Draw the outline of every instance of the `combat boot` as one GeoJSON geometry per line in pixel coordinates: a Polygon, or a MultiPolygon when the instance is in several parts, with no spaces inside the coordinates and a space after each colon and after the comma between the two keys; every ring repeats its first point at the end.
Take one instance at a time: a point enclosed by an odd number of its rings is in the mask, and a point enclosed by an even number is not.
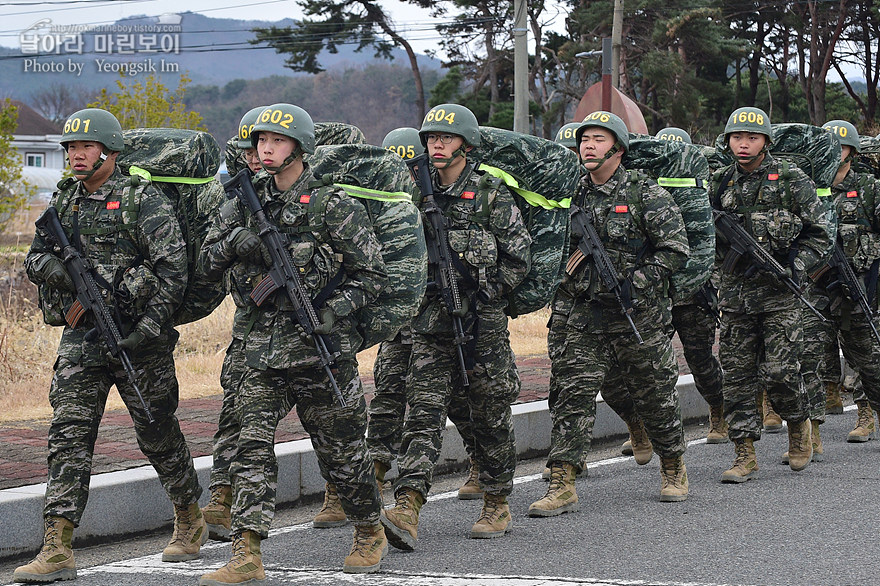
{"type": "Polygon", "coordinates": [[[479,468],[475,460],[472,457],[470,460],[469,475],[467,480],[460,488],[458,492],[458,500],[474,500],[483,498],[483,492],[479,485],[479,468]]]}
{"type": "Polygon", "coordinates": [[[197,503],[183,506],[174,504],[174,530],[171,540],[162,553],[162,562],[177,562],[198,559],[200,548],[208,539],[208,531],[205,519],[197,503]]]}
{"type": "Polygon", "coordinates": [[[875,429],[874,413],[870,405],[867,401],[857,401],[858,417],[856,427],[847,435],[847,442],[856,443],[867,442],[873,438],[875,429]]]}
{"type": "Polygon", "coordinates": [[[837,382],[833,382],[831,383],[826,383],[826,397],[825,410],[826,414],[843,414],[843,404],[840,392],[842,384],[837,382]]]}
{"type": "Polygon", "coordinates": [[[633,447],[631,439],[627,439],[621,446],[620,451],[622,455],[631,456],[633,455],[633,447]]]}
{"type": "Polygon", "coordinates": [[[806,468],[809,464],[812,458],[811,424],[809,420],[805,420],[797,423],[789,422],[788,427],[789,449],[789,467],[794,471],[800,471],[806,468]]]}
{"type": "Polygon", "coordinates": [[[710,406],[709,419],[710,428],[707,435],[706,440],[706,444],[719,444],[729,442],[728,431],[728,425],[723,413],[723,404],[716,406],[710,406]]]}
{"type": "Polygon", "coordinates": [[[634,416],[631,420],[624,420],[629,430],[632,447],[633,457],[638,465],[645,465],[651,461],[653,454],[653,447],[645,429],[644,423],[640,417],[634,416]]]}
{"type": "Polygon", "coordinates": [[[660,502],[679,502],[687,499],[689,486],[686,468],[681,455],[670,458],[661,458],[661,481],[660,502]]]}
{"type": "Polygon", "coordinates": [[[530,517],[549,517],[579,510],[579,503],[575,488],[575,465],[568,463],[559,463],[553,462],[550,467],[551,471],[551,477],[546,495],[530,505],[528,513],[530,517]]]}
{"type": "Polygon", "coordinates": [[[783,427],[781,418],[774,410],[771,402],[766,391],[763,394],[763,399],[762,403],[763,407],[763,431],[769,433],[780,433],[783,427]]]}
{"type": "Polygon", "coordinates": [[[265,583],[265,574],[261,559],[260,543],[261,539],[259,535],[252,531],[245,531],[238,535],[234,535],[232,539],[232,557],[229,562],[218,570],[204,575],[199,579],[199,586],[221,586],[241,584],[256,585],[265,583]]]}
{"type": "Polygon", "coordinates": [[[817,462],[822,462],[824,459],[824,451],[819,428],[821,422],[817,420],[810,420],[811,430],[812,456],[812,461],[817,462]]]}
{"type": "Polygon", "coordinates": [[[484,539],[500,537],[510,530],[512,525],[512,520],[506,496],[486,493],[483,498],[484,502],[479,519],[473,526],[471,532],[471,538],[476,539],[484,539]]]}
{"type": "Polygon", "coordinates": [[[399,549],[413,551],[417,540],[417,533],[420,510],[425,501],[424,497],[416,490],[406,487],[401,487],[395,495],[396,502],[394,507],[381,511],[380,520],[386,531],[386,536],[390,544],[399,549]]]}
{"type": "Polygon", "coordinates": [[[352,549],[344,561],[343,573],[371,573],[379,570],[381,561],[388,552],[388,544],[383,527],[379,522],[374,525],[370,524],[356,524],[354,534],[352,549]]]}
{"type": "Polygon", "coordinates": [[[722,483],[740,483],[757,478],[759,469],[757,463],[753,438],[733,439],[736,457],[732,467],[722,473],[722,483]]]}
{"type": "Polygon", "coordinates": [[[42,548],[33,561],[15,569],[13,576],[13,582],[34,583],[47,583],[55,581],[75,580],[77,575],[72,548],[72,536],[74,527],[72,522],[63,517],[49,516],[44,519],[45,530],[42,548]]]}
{"type": "Polygon", "coordinates": [[[343,509],[337,490],[334,484],[327,482],[325,486],[325,494],[322,508],[312,521],[315,528],[326,528],[339,527],[345,525],[348,521],[346,514],[343,509]]]}
{"type": "Polygon", "coordinates": [[[209,538],[221,541],[230,541],[231,514],[232,496],[232,487],[229,485],[221,485],[211,489],[210,501],[207,506],[202,509],[202,514],[207,525],[209,538]]]}

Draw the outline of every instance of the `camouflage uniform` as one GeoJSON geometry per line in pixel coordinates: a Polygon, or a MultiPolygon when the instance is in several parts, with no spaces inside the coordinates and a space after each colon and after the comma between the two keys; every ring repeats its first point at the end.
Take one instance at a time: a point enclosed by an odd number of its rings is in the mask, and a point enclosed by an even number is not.
{"type": "Polygon", "coordinates": [[[306,164],[300,179],[285,192],[278,192],[271,177],[260,176],[254,186],[268,216],[291,239],[288,248],[295,265],[300,268],[303,285],[313,297],[342,269],[346,278],[325,303],[339,317],[331,337],[340,350],[335,377],[348,406],[340,407],[333,396],[327,376],[320,367],[312,337],[305,334],[282,290],[276,292],[259,308],[246,296],[262,278],[268,267],[261,260],[239,259],[227,238],[237,226],[254,229],[254,220],[234,201],[226,202],[205,241],[200,260],[203,272],[218,279],[230,268],[231,290],[237,304],[247,306],[247,326],[242,335],[245,365],[239,387],[236,410],[242,428],[229,472],[233,484],[232,535],[252,530],[265,539],[273,517],[278,467],[274,453],[274,434],[278,422],[294,403],[305,429],[310,435],[323,475],[336,485],[346,514],[355,522],[376,523],[381,506],[365,444],[366,406],[354,356],[361,343],[351,313],[377,297],[386,277],[379,246],[363,206],[338,189],[328,187],[310,188],[311,170],[306,164]],[[307,200],[318,197],[326,198],[321,218],[309,217],[307,200]]]}
{"type": "MultiPolygon", "coordinates": [[[[761,272],[747,279],[742,272],[722,273],[718,304],[722,311],[720,342],[720,358],[724,373],[724,407],[731,440],[760,439],[762,420],[756,398],[765,387],[776,412],[791,424],[803,422],[808,417],[806,392],[800,371],[803,337],[801,302],[773,278],[761,272]]],[[[785,266],[790,266],[789,253],[796,249],[798,270],[809,272],[825,259],[830,249],[834,231],[830,217],[819,200],[813,182],[799,169],[790,165],[788,178],[775,158],[768,153],[759,166],[751,173],[744,173],[737,163],[716,173],[715,178],[731,176],[727,184],[713,190],[713,205],[741,217],[746,216],[745,227],[785,266]]],[[[718,258],[723,259],[728,249],[727,243],[719,235],[718,258]]]]}
{"type": "MultiPolygon", "coordinates": [[[[49,204],[57,207],[65,232],[105,282],[99,287],[114,286],[114,294],[105,301],[122,316],[122,335],[136,329],[147,340],[130,355],[142,394],[156,422],[150,424],[120,362],[110,357],[103,339],[91,340],[87,335],[92,326],[91,318],[75,329],[66,326],[62,334],[49,395],[54,414],[49,432],[48,478],[44,516],[61,516],[78,525],[86,505],[94,446],[109,390],[115,384],[131,415],[140,448],[153,465],[172,503],[185,507],[197,501],[201,492],[192,459],[175,414],[178,403],[178,389],[172,352],[179,335],[171,325],[171,317],[181,300],[187,283],[187,263],[185,243],[171,202],[160,192],[142,180],[123,176],[117,168],[96,193],[87,194],[80,181],[64,180],[49,204]],[[136,279],[122,275],[138,262],[136,279]],[[131,290],[137,282],[144,290],[131,290]],[[120,301],[123,297],[132,300],[127,304],[120,301]],[[131,212],[136,205],[136,220],[131,212]]],[[[61,325],[57,320],[74,300],[72,293],[51,288],[36,275],[53,250],[42,231],[38,229],[25,263],[30,278],[40,287],[40,302],[48,321],[61,325]]]]}
{"type": "MultiPolygon", "coordinates": [[[[589,173],[581,181],[581,190],[574,203],[593,212],[596,229],[618,272],[632,277],[633,320],[645,343],[639,345],[614,296],[606,290],[591,262],[584,260],[573,276],[567,274],[553,300],[548,337],[548,349],[552,363],[550,390],[557,398],[551,414],[553,423],[548,463],[567,464],[582,467],[582,459],[590,444],[596,409],[595,398],[610,377],[619,373],[626,382],[636,410],[643,419],[655,449],[663,458],[674,458],[684,453],[685,447],[679,402],[675,387],[678,371],[671,342],[671,303],[668,290],[668,276],[686,262],[689,248],[682,217],[670,194],[641,173],[633,177],[621,165],[606,183],[595,186],[589,173]]],[[[577,250],[578,236],[572,234],[570,252],[577,250]]]]}
{"type": "MultiPolygon", "coordinates": [[[[524,279],[529,269],[529,247],[532,241],[520,213],[506,187],[495,179],[475,171],[472,163],[468,163],[458,180],[449,188],[438,186],[436,172],[432,169],[436,202],[449,221],[449,244],[469,274],[457,276],[463,280],[463,295],[472,298],[469,315],[462,320],[467,323],[476,317],[471,334],[476,338],[464,354],[474,359],[469,388],[465,390],[472,420],[476,462],[480,471],[480,484],[486,494],[507,495],[512,491],[516,457],[510,405],[519,394],[520,383],[508,337],[505,295],[524,279]],[[484,301],[477,300],[477,287],[484,301]]],[[[451,398],[462,386],[450,315],[438,292],[429,290],[412,324],[413,344],[407,387],[408,414],[404,426],[398,464],[400,474],[395,484],[395,495],[404,486],[426,496],[431,486],[433,470],[440,454],[441,436],[451,398]]]]}

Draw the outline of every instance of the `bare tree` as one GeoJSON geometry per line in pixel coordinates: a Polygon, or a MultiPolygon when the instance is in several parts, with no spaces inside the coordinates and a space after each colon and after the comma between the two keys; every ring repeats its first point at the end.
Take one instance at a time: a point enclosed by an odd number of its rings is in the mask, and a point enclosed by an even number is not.
{"type": "Polygon", "coordinates": [[[30,99],[31,105],[42,115],[47,119],[59,125],[63,123],[69,115],[85,106],[91,99],[88,90],[77,86],[73,86],[60,82],[54,82],[32,93],[30,99]]]}

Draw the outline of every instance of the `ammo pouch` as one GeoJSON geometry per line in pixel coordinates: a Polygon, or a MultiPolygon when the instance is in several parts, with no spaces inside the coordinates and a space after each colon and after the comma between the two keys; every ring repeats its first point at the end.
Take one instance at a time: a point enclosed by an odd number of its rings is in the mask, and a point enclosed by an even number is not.
{"type": "Polygon", "coordinates": [[[43,314],[43,319],[46,324],[53,326],[63,326],[67,325],[65,318],[66,310],[74,303],[75,299],[74,295],[71,291],[57,289],[48,285],[46,282],[39,285],[39,305],[43,314]]]}
{"type": "Polygon", "coordinates": [[[758,242],[766,247],[769,245],[769,251],[779,254],[787,255],[792,243],[801,232],[803,225],[799,217],[785,210],[775,210],[771,212],[754,212],[750,214],[753,235],[758,242]]]}
{"type": "Polygon", "coordinates": [[[116,303],[121,313],[129,317],[134,321],[141,316],[148,301],[159,292],[159,280],[146,264],[141,264],[137,266],[128,268],[122,275],[120,284],[116,289],[116,303]]]}
{"type": "MultiPolygon", "coordinates": [[[[852,258],[853,266],[856,273],[861,273],[869,270],[874,260],[880,258],[880,234],[869,232],[863,232],[858,237],[858,246],[852,258]]],[[[849,253],[844,249],[849,258],[849,253]]]]}

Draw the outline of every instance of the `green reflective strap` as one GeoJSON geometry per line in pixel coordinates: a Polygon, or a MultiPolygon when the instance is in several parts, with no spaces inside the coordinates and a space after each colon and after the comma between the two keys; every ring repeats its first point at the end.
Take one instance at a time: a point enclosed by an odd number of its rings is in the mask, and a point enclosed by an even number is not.
{"type": "Polygon", "coordinates": [[[692,187],[703,187],[703,183],[702,180],[695,178],[682,178],[658,177],[657,182],[661,187],[683,188],[692,187]]]}
{"type": "Polygon", "coordinates": [[[511,175],[499,168],[482,163],[479,163],[478,170],[484,171],[493,176],[502,180],[504,184],[511,188],[519,188],[519,182],[511,175]]]}
{"type": "Polygon", "coordinates": [[[405,202],[412,202],[412,195],[406,192],[390,192],[370,189],[359,186],[338,183],[334,183],[334,186],[343,189],[349,196],[380,201],[396,203],[405,202]]]}
{"type": "Polygon", "coordinates": [[[832,192],[831,188],[817,188],[816,192],[819,197],[826,197],[831,196],[832,192]]]}
{"type": "Polygon", "coordinates": [[[550,210],[561,208],[570,208],[571,198],[566,198],[559,201],[548,199],[542,195],[519,187],[519,183],[513,176],[502,170],[484,163],[480,163],[478,169],[500,179],[511,189],[519,195],[528,203],[534,207],[539,207],[550,210]]]}
{"type": "Polygon", "coordinates": [[[208,183],[214,180],[214,177],[201,178],[187,177],[155,176],[152,175],[146,170],[136,166],[131,166],[129,169],[129,174],[133,176],[138,176],[153,182],[162,182],[188,184],[196,185],[208,183]]]}

